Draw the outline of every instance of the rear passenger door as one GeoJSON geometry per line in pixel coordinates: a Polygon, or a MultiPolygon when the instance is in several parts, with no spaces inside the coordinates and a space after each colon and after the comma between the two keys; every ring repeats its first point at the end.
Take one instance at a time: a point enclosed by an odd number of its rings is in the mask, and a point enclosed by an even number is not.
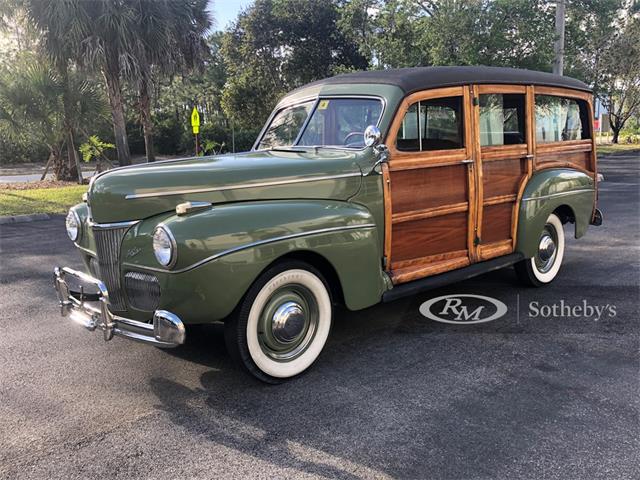
{"type": "Polygon", "coordinates": [[[385,252],[387,267],[394,283],[401,283],[469,265],[473,238],[475,190],[476,183],[471,122],[470,87],[452,87],[419,92],[408,96],[401,105],[391,127],[387,142],[390,152],[389,168],[385,167],[385,205],[386,213],[385,252]]]}
{"type": "Polygon", "coordinates": [[[518,218],[518,204],[528,178],[531,174],[533,155],[531,132],[532,103],[533,99],[532,87],[500,85],[482,85],[473,87],[474,131],[477,172],[476,218],[473,253],[478,262],[513,252],[518,218]]]}

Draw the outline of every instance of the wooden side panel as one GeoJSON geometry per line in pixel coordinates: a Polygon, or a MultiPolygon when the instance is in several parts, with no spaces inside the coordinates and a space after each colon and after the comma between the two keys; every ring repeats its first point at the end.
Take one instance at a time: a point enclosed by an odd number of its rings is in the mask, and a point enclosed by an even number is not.
{"type": "Polygon", "coordinates": [[[463,251],[466,256],[466,244],[467,212],[459,212],[426,219],[394,224],[392,242],[393,262],[396,263],[418,258],[442,254],[453,251],[463,251]]]}
{"type": "Polygon", "coordinates": [[[484,207],[482,230],[482,243],[487,244],[509,239],[511,238],[511,227],[513,202],[490,205],[484,207]]]}
{"type": "Polygon", "coordinates": [[[467,180],[467,166],[462,164],[457,164],[446,166],[408,170],[403,170],[392,173],[393,181],[391,187],[392,209],[395,214],[432,208],[447,205],[462,203],[466,202],[468,197],[467,180]]]}
{"type": "Polygon", "coordinates": [[[564,167],[575,168],[582,170],[590,171],[591,165],[591,147],[589,149],[581,152],[569,151],[562,152],[562,151],[543,153],[539,153],[537,157],[536,164],[537,168],[540,169],[564,166],[564,167]]]}
{"type": "Polygon", "coordinates": [[[516,194],[521,180],[522,175],[526,174],[526,166],[525,159],[510,159],[487,162],[484,163],[483,168],[484,196],[486,201],[492,197],[510,194],[516,194]]]}

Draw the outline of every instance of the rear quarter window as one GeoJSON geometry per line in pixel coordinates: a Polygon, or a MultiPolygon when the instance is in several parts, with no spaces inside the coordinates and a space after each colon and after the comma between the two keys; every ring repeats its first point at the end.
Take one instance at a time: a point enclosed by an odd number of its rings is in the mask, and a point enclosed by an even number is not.
{"type": "Polygon", "coordinates": [[[583,100],[565,97],[548,95],[535,95],[535,111],[536,139],[537,143],[547,143],[587,139],[591,138],[590,126],[587,102],[583,100]]]}

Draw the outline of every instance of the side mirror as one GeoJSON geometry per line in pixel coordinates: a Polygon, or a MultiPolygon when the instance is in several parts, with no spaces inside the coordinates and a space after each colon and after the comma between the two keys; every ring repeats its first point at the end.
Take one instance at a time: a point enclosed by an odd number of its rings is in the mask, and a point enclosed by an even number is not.
{"type": "Polygon", "coordinates": [[[364,142],[367,147],[375,147],[380,143],[381,139],[381,134],[380,130],[377,126],[373,125],[369,125],[364,132],[364,142]]]}

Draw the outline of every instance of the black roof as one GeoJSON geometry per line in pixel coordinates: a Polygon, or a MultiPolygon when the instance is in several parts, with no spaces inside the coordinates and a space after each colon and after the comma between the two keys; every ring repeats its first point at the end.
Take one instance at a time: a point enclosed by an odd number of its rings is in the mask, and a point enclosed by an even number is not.
{"type": "Polygon", "coordinates": [[[440,66],[436,67],[419,67],[395,69],[366,71],[344,74],[317,81],[307,85],[364,84],[386,84],[398,86],[407,94],[420,90],[433,88],[471,84],[512,84],[535,85],[570,88],[591,92],[590,88],[584,83],[578,80],[568,77],[543,72],[521,69],[499,67],[477,66],[440,66]]]}

